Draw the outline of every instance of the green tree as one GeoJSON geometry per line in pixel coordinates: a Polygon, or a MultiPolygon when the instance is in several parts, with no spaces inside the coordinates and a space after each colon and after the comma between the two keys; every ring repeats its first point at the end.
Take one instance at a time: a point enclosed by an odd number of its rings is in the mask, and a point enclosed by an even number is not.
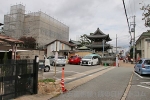
{"type": "Polygon", "coordinates": [[[5,28],[1,27],[0,31],[0,35],[2,32],[2,34],[6,33],[4,31],[4,29],[5,28]]]}
{"type": "MultiPolygon", "coordinates": [[[[148,6],[143,5],[141,9],[141,10],[145,11],[143,13],[144,18],[143,16],[142,20],[145,20],[145,25],[146,27],[150,27],[150,4],[146,5],[148,6]]],[[[140,2],[140,4],[141,4],[141,3],[140,2]]]]}
{"type": "Polygon", "coordinates": [[[26,37],[24,36],[19,39],[20,40],[24,42],[24,47],[26,48],[35,49],[36,45],[36,40],[32,37],[26,37]]]}
{"type": "Polygon", "coordinates": [[[89,40],[86,35],[87,34],[84,34],[80,36],[80,42],[82,46],[88,45],[91,44],[91,40],[89,40]]]}

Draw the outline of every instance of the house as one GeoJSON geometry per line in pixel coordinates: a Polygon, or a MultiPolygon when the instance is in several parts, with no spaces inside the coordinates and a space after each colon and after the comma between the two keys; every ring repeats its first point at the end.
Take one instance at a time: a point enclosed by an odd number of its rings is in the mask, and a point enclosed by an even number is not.
{"type": "Polygon", "coordinates": [[[139,38],[137,39],[136,44],[136,59],[141,58],[150,58],[150,52],[149,54],[150,48],[150,30],[146,31],[148,32],[143,32],[139,38]]]}
{"type": "Polygon", "coordinates": [[[78,41],[72,40],[70,39],[69,43],[73,44],[77,47],[75,47],[76,49],[81,47],[83,45],[78,41]]]}
{"type": "Polygon", "coordinates": [[[2,59],[4,54],[4,52],[8,52],[9,56],[8,58],[11,59],[16,59],[16,56],[17,44],[23,44],[23,41],[18,40],[8,36],[0,34],[0,59],[2,59]],[[13,49],[10,51],[8,50],[13,49]]]}
{"type": "Polygon", "coordinates": [[[65,41],[56,39],[56,40],[53,41],[46,45],[47,51],[46,49],[47,57],[53,55],[55,55],[56,52],[58,52],[58,55],[61,56],[69,56],[69,55],[72,51],[73,53],[75,49],[75,45],[65,41]]]}

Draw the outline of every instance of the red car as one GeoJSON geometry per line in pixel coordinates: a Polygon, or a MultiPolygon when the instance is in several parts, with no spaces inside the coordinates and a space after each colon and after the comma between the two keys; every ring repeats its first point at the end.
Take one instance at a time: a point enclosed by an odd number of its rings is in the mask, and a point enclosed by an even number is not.
{"type": "Polygon", "coordinates": [[[71,56],[69,59],[68,63],[71,64],[80,64],[81,58],[82,57],[76,56],[71,56]]]}

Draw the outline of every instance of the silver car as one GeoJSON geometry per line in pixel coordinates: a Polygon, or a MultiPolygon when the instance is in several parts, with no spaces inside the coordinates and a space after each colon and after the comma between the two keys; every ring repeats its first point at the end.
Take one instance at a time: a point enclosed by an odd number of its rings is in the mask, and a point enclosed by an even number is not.
{"type": "Polygon", "coordinates": [[[65,57],[61,56],[58,56],[58,59],[56,61],[54,56],[49,56],[48,59],[50,60],[50,64],[53,66],[54,66],[56,65],[54,64],[59,65],[65,66],[66,65],[66,61],[65,57]]]}

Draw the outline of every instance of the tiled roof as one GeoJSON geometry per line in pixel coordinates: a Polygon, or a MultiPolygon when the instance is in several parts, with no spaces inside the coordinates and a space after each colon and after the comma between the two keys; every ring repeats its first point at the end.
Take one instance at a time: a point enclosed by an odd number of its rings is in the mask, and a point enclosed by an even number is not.
{"type": "Polygon", "coordinates": [[[46,45],[47,46],[55,42],[55,41],[59,41],[69,46],[74,47],[75,45],[65,41],[56,39],[56,40],[53,41],[46,45]]]}
{"type": "Polygon", "coordinates": [[[148,32],[143,32],[137,40],[136,43],[137,43],[143,38],[149,38],[150,36],[150,30],[146,31],[148,32]]]}
{"type": "Polygon", "coordinates": [[[22,43],[24,42],[17,39],[15,39],[11,37],[5,35],[1,35],[0,33],[0,43],[13,43],[17,44],[18,43],[22,43]]]}
{"type": "Polygon", "coordinates": [[[77,41],[72,40],[68,41],[71,42],[77,45],[81,45],[81,43],[77,41]]]}

